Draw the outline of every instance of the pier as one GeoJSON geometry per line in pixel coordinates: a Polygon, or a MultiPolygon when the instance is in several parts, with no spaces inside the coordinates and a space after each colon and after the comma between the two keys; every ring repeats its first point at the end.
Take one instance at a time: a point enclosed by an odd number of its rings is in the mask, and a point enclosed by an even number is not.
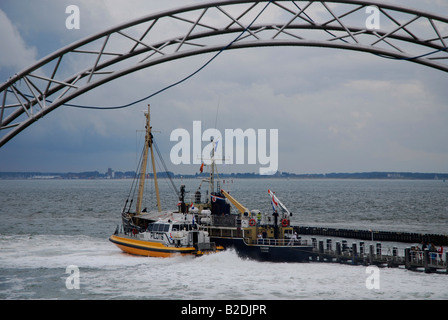
{"type": "Polygon", "coordinates": [[[399,255],[399,249],[394,247],[386,254],[383,253],[382,243],[370,244],[367,249],[363,240],[358,243],[354,242],[349,246],[346,240],[338,241],[333,245],[333,239],[319,240],[312,238],[313,252],[312,261],[340,263],[355,265],[375,265],[379,267],[385,267],[396,268],[401,267],[413,271],[422,271],[426,273],[430,273],[435,272],[448,274],[448,268],[447,264],[448,258],[448,252],[441,254],[437,252],[431,252],[427,249],[423,250],[417,250],[405,247],[403,255],[399,255]]]}
{"type": "Polygon", "coordinates": [[[310,235],[359,239],[359,240],[380,241],[398,242],[407,243],[420,243],[424,242],[433,243],[438,246],[448,246],[448,235],[434,234],[427,234],[403,232],[387,231],[361,230],[333,228],[320,227],[301,226],[294,226],[294,231],[302,235],[310,235]]]}

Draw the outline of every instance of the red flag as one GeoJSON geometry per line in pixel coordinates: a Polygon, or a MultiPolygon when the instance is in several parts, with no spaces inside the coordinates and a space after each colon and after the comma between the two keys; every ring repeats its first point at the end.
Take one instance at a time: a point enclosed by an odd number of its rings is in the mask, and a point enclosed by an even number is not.
{"type": "Polygon", "coordinates": [[[200,169],[200,173],[204,172],[203,171],[204,163],[202,163],[200,169]]]}

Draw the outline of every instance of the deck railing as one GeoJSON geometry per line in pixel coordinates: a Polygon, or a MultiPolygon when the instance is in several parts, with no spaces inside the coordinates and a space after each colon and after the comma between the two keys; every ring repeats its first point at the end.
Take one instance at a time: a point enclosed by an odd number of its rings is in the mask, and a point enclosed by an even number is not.
{"type": "Polygon", "coordinates": [[[410,250],[410,262],[413,264],[424,264],[426,258],[428,264],[434,266],[446,266],[448,262],[444,260],[444,254],[439,252],[434,252],[430,251],[426,253],[427,252],[420,250],[410,250]],[[425,253],[428,256],[426,257],[425,258],[425,253]]]}
{"type": "Polygon", "coordinates": [[[306,246],[311,245],[311,242],[307,240],[297,239],[273,239],[259,238],[255,240],[249,239],[250,238],[246,238],[244,239],[247,244],[255,245],[259,245],[280,246],[306,246]]]}

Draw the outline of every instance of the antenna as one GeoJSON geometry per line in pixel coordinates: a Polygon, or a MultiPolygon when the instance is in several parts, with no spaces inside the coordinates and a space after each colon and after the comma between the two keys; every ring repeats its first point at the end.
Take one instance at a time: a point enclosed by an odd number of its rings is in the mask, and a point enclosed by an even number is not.
{"type": "Polygon", "coordinates": [[[218,103],[216,113],[215,119],[215,123],[214,128],[217,129],[217,125],[218,113],[220,105],[220,98],[219,96],[218,103]]]}

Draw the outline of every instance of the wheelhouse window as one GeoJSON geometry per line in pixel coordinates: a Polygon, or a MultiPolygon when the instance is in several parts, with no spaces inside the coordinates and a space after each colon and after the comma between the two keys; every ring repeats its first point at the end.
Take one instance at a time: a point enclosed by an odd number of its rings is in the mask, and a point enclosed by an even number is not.
{"type": "Polygon", "coordinates": [[[147,228],[147,231],[154,232],[168,232],[170,227],[170,224],[152,223],[153,224],[149,224],[147,228]]]}

